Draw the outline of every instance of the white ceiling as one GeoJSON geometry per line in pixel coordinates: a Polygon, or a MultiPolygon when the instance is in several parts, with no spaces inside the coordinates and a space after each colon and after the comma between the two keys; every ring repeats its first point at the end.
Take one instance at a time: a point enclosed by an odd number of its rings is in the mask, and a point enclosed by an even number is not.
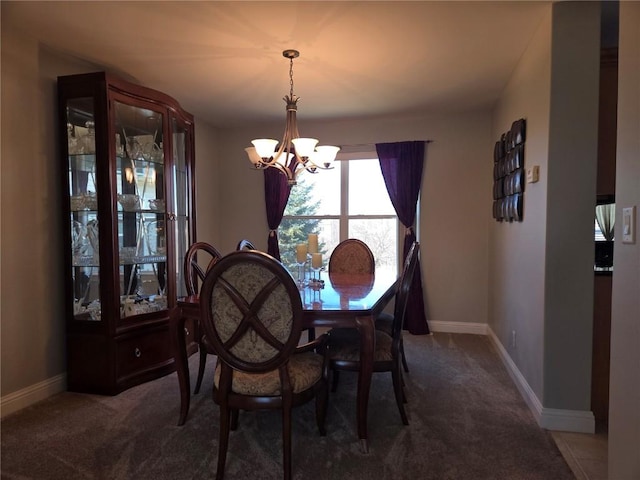
{"type": "Polygon", "coordinates": [[[2,0],[2,23],[8,22],[39,38],[49,49],[86,60],[133,81],[164,92],[176,98],[186,110],[216,126],[233,126],[284,118],[283,96],[289,93],[289,61],[282,56],[283,49],[298,49],[302,55],[294,62],[294,93],[300,97],[298,118],[323,119],[422,112],[445,112],[489,107],[496,100],[552,2],[548,1],[415,1],[249,2],[245,1],[41,2],[13,2],[2,0]]]}

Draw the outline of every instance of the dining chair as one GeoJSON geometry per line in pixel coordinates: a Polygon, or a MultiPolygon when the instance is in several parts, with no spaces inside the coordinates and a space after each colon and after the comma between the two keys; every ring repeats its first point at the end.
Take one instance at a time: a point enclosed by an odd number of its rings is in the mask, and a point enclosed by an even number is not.
{"type": "Polygon", "coordinates": [[[236,247],[236,250],[258,250],[254,245],[252,242],[247,239],[241,239],[238,243],[236,247]]]}
{"type": "Polygon", "coordinates": [[[200,296],[201,322],[206,335],[218,356],[214,377],[213,398],[220,408],[220,424],[216,480],[223,480],[230,431],[237,428],[239,410],[253,410],[276,409],[282,410],[283,466],[285,480],[291,479],[292,407],[316,399],[316,422],[321,436],[326,435],[325,420],[328,398],[328,358],[326,354],[328,335],[324,334],[313,341],[299,346],[302,329],[303,309],[300,293],[295,281],[283,265],[273,257],[263,252],[243,250],[232,252],[218,261],[206,275],[200,296]]]}
{"type": "MultiPolygon", "coordinates": [[[[329,264],[329,273],[375,273],[375,260],[374,255],[366,243],[358,239],[348,239],[339,243],[335,248],[330,257],[329,264]]],[[[377,330],[381,330],[391,336],[392,332],[393,315],[383,312],[376,318],[375,325],[377,330]]],[[[403,344],[401,344],[401,357],[404,370],[409,373],[409,371],[403,344]]]]}
{"type": "Polygon", "coordinates": [[[371,274],[375,272],[375,259],[372,252],[366,243],[359,239],[351,238],[342,241],[335,247],[330,256],[328,267],[329,273],[354,273],[371,274]]]}
{"type": "MultiPolygon", "coordinates": [[[[207,273],[211,268],[222,256],[215,247],[208,243],[204,242],[194,242],[188,249],[185,256],[183,265],[186,290],[189,296],[198,294],[199,285],[204,279],[207,273]],[[206,268],[201,267],[206,264],[206,268]]],[[[206,364],[207,355],[215,353],[205,337],[202,333],[202,329],[198,326],[198,331],[194,332],[199,351],[199,363],[197,380],[194,390],[194,394],[199,393],[203,378],[206,364]]]]}
{"type": "MultiPolygon", "coordinates": [[[[408,420],[404,406],[406,399],[403,383],[401,365],[402,327],[407,306],[410,288],[415,272],[418,261],[419,249],[419,242],[414,242],[411,247],[404,263],[403,270],[400,277],[398,289],[396,294],[391,334],[386,333],[382,330],[376,329],[373,372],[391,372],[395,397],[403,424],[408,425],[408,420]]],[[[360,364],[360,340],[358,332],[353,329],[346,329],[342,328],[329,331],[329,350],[330,366],[333,376],[333,391],[337,386],[339,370],[358,371],[360,364]]]]}

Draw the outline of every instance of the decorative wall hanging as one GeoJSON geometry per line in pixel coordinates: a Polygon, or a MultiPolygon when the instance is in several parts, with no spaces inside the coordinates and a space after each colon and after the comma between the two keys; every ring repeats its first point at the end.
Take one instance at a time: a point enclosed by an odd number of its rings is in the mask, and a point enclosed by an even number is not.
{"type": "Polygon", "coordinates": [[[494,150],[493,218],[500,222],[505,221],[523,221],[523,205],[526,176],[524,165],[524,145],[526,133],[526,119],[520,119],[513,122],[509,131],[502,134],[500,139],[495,143],[494,150]]]}

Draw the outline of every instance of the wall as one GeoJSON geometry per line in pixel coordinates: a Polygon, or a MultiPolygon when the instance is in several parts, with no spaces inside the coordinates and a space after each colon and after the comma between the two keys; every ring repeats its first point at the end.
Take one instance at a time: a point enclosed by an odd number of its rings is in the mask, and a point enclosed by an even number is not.
{"type": "MultiPolygon", "coordinates": [[[[1,145],[1,300],[0,304],[1,336],[1,395],[3,416],[38,400],[45,398],[66,388],[66,372],[62,274],[61,191],[57,140],[55,136],[57,121],[56,84],[57,76],[103,70],[105,66],[93,65],[44,48],[33,39],[17,32],[3,15],[1,29],[2,38],[1,145]]],[[[200,168],[197,181],[200,186],[197,199],[208,238],[217,240],[217,226],[214,220],[217,210],[216,188],[206,186],[218,181],[215,165],[215,131],[196,119],[196,162],[200,168]]]]}
{"type": "Polygon", "coordinates": [[[621,224],[621,208],[636,206],[636,244],[621,244],[621,235],[616,235],[614,261],[611,340],[611,372],[610,381],[608,479],[629,480],[640,478],[640,348],[640,232],[638,217],[640,204],[640,2],[620,2],[619,78],[618,91],[618,123],[616,193],[616,226],[621,224]]]}
{"type": "MultiPolygon", "coordinates": [[[[422,188],[419,225],[420,229],[423,277],[426,299],[427,317],[433,327],[452,322],[483,325],[487,323],[488,272],[488,224],[491,213],[491,195],[492,167],[485,162],[492,150],[489,112],[478,112],[442,115],[342,120],[333,122],[309,122],[304,119],[304,106],[300,105],[298,114],[299,128],[302,135],[312,135],[327,144],[354,145],[407,140],[434,140],[428,145],[422,188]]],[[[265,248],[268,232],[265,216],[263,174],[252,170],[244,150],[253,138],[271,136],[275,138],[281,137],[285,118],[276,125],[257,125],[241,129],[227,130],[221,135],[221,184],[221,252],[232,251],[240,238],[246,237],[254,241],[259,248],[265,248]]]]}
{"type": "Polygon", "coordinates": [[[593,209],[596,193],[598,102],[600,45],[600,5],[596,2],[557,2],[530,44],[495,110],[493,131],[495,139],[510,126],[510,122],[521,117],[527,118],[527,138],[525,146],[525,166],[539,165],[541,169],[540,183],[526,185],[523,224],[495,224],[491,230],[491,285],[490,318],[491,328],[521,382],[521,387],[541,425],[548,428],[592,431],[594,423],[590,408],[591,341],[593,311],[593,209]],[[516,333],[516,345],[512,341],[512,332],[516,333]]]}
{"type": "MultiPolygon", "coordinates": [[[[547,195],[548,143],[550,88],[551,12],[549,11],[520,61],[493,112],[493,127],[492,137],[496,142],[502,133],[508,130],[514,120],[525,118],[527,127],[524,159],[526,169],[536,165],[540,166],[540,182],[526,185],[523,208],[523,221],[519,223],[500,223],[492,221],[490,231],[490,286],[489,324],[493,332],[538,398],[542,398],[543,389],[544,277],[547,195]],[[511,333],[516,331],[516,346],[511,343],[511,333]]],[[[492,160],[487,156],[487,168],[492,160]]]]}
{"type": "Polygon", "coordinates": [[[590,410],[590,382],[593,309],[594,205],[596,193],[600,43],[600,5],[596,2],[560,2],[555,5],[552,38],[552,69],[547,226],[547,240],[545,302],[545,379],[544,406],[558,409],[590,410]]]}
{"type": "Polygon", "coordinates": [[[61,207],[59,164],[57,153],[55,109],[56,97],[55,83],[58,72],[83,71],[89,65],[54,56],[31,39],[14,34],[12,27],[2,19],[2,136],[1,145],[2,163],[1,274],[2,288],[1,317],[2,321],[1,386],[2,395],[43,382],[39,387],[42,399],[63,385],[65,369],[63,299],[62,283],[59,279],[62,272],[61,253],[61,218],[59,212],[61,207]]]}

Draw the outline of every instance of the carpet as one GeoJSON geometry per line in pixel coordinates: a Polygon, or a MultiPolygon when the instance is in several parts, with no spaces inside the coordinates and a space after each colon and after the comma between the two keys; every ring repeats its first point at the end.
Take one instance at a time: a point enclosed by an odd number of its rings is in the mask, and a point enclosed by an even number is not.
{"type": "MultiPolygon", "coordinates": [[[[405,335],[405,348],[411,372],[405,375],[409,426],[403,426],[394,399],[390,373],[374,373],[369,404],[369,454],[363,454],[356,434],[355,413],[357,373],[342,372],[337,392],[330,394],[325,437],[320,437],[315,424],[314,401],[293,410],[293,470],[295,479],[355,480],[360,479],[435,479],[556,480],[575,479],[548,431],[540,428],[517,390],[488,337],[476,335],[437,333],[425,336],[405,335]]],[[[210,357],[201,393],[192,397],[190,412],[185,426],[177,426],[180,399],[176,373],[128,390],[113,397],[64,392],[6,417],[1,423],[1,479],[85,479],[190,480],[214,478],[217,458],[218,408],[210,398],[214,360],[210,357]]],[[[281,420],[279,412],[241,412],[238,430],[231,432],[225,479],[282,479],[281,420]]],[[[195,383],[197,357],[190,357],[191,385],[195,383]]]]}

